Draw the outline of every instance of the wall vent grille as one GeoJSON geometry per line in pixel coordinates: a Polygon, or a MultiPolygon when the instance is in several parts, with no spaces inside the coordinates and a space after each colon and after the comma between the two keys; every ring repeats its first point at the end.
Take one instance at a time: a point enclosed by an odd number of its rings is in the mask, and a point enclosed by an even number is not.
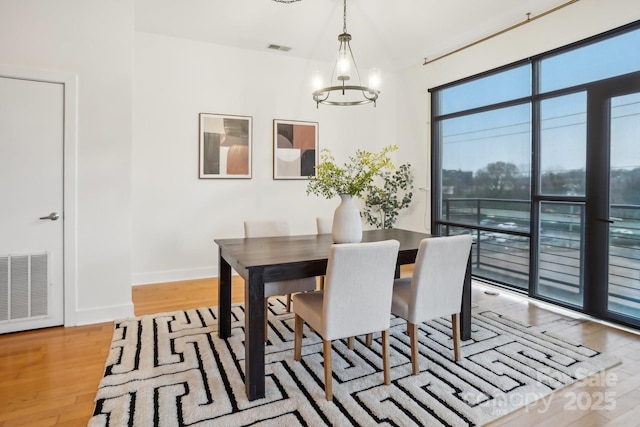
{"type": "Polygon", "coordinates": [[[46,316],[48,315],[49,285],[48,253],[39,254],[19,255],[0,256],[0,322],[46,316]]]}

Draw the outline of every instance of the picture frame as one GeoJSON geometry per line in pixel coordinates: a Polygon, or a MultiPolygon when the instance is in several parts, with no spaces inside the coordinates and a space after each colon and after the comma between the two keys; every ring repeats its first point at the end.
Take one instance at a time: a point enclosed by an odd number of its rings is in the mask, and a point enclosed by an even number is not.
{"type": "Polygon", "coordinates": [[[273,180],[294,180],[307,179],[315,174],[315,169],[319,160],[319,124],[315,122],[273,119],[273,180]]]}
{"type": "Polygon", "coordinates": [[[250,179],[252,175],[252,116],[199,113],[199,179],[250,179]]]}

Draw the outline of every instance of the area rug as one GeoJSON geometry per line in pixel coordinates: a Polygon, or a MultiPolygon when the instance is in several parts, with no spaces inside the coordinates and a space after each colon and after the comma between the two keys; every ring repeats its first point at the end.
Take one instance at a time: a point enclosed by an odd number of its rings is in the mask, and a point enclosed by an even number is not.
{"type": "Polygon", "coordinates": [[[294,315],[286,312],[283,300],[269,299],[269,341],[266,345],[266,398],[248,402],[244,386],[244,306],[234,305],[232,311],[232,336],[225,340],[217,337],[217,307],[144,316],[117,321],[103,377],[96,395],[94,415],[89,421],[90,426],[247,426],[252,425],[305,426],[361,426],[380,425],[413,426],[473,426],[482,425],[527,405],[565,386],[619,363],[617,359],[564,339],[549,332],[513,320],[494,312],[474,307],[472,323],[472,339],[462,343],[462,360],[454,363],[449,319],[440,319],[420,325],[420,375],[411,375],[410,350],[405,321],[392,317],[391,340],[391,386],[383,385],[380,336],[375,336],[371,348],[365,345],[364,337],[358,337],[354,350],[347,349],[346,342],[336,341],[333,345],[333,402],[327,402],[324,394],[322,344],[319,335],[305,329],[302,361],[293,361],[293,339],[294,315]]]}

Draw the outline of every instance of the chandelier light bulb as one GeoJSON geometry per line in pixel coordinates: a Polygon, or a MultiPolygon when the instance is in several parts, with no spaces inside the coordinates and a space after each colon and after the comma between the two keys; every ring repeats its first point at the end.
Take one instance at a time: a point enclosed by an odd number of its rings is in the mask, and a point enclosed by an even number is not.
{"type": "Polygon", "coordinates": [[[316,70],[313,75],[312,80],[312,86],[314,91],[316,91],[320,89],[324,86],[324,81],[322,73],[318,70],[316,70]]]}
{"type": "Polygon", "coordinates": [[[372,89],[376,89],[376,90],[380,89],[381,83],[381,73],[380,69],[377,68],[373,68],[369,70],[368,79],[368,84],[372,89]]]}
{"type": "Polygon", "coordinates": [[[349,53],[345,48],[338,53],[337,68],[338,70],[337,79],[341,81],[345,81],[350,79],[350,70],[351,72],[349,53]]]}

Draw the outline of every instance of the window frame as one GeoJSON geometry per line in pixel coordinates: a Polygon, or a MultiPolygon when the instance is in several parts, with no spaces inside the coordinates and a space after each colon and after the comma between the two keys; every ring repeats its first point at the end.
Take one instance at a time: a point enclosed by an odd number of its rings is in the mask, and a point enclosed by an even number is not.
{"type": "MultiPolygon", "coordinates": [[[[442,170],[443,152],[441,128],[440,123],[445,120],[498,109],[529,102],[531,111],[531,140],[530,183],[530,228],[528,232],[509,230],[510,235],[529,238],[529,268],[528,287],[525,293],[531,297],[573,309],[577,308],[536,294],[539,270],[538,248],[540,244],[540,205],[546,202],[585,203],[588,194],[574,196],[541,194],[540,175],[540,105],[543,100],[591,89],[600,85],[610,86],[617,82],[630,82],[634,87],[636,78],[640,71],[630,73],[540,93],[540,64],[544,59],[555,56],[633,31],[640,31],[640,20],[615,29],[527,58],[429,89],[431,96],[431,169],[430,173],[431,183],[431,232],[437,234],[442,229],[447,234],[450,227],[471,228],[469,224],[446,220],[443,211],[443,177],[442,170]],[[439,93],[449,87],[488,77],[522,65],[527,62],[531,68],[531,92],[529,96],[445,114],[439,114],[439,93]]],[[[603,291],[589,291],[581,311],[591,312],[594,299],[601,299],[603,291]]],[[[518,287],[495,280],[487,280],[492,283],[517,291],[518,287]]],[[[488,229],[479,224],[471,227],[472,231],[488,229]]],[[[619,318],[615,321],[629,324],[625,320],[619,318]]],[[[629,84],[619,90],[625,91],[629,84]]]]}

